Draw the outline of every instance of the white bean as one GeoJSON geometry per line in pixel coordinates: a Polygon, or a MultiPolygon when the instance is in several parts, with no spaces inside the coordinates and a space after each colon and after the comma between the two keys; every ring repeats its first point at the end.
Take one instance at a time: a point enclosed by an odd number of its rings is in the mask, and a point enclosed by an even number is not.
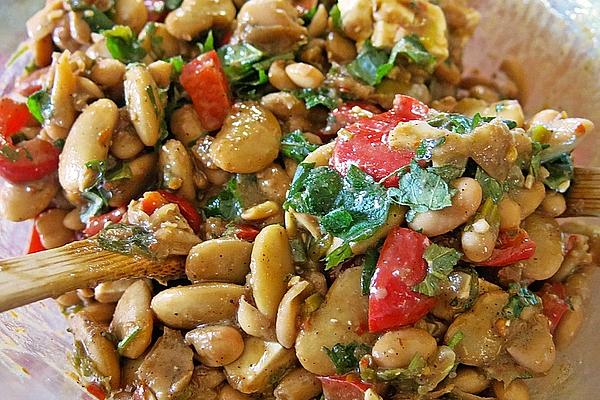
{"type": "Polygon", "coordinates": [[[325,78],[322,72],[313,66],[309,64],[303,63],[293,63],[286,66],[285,71],[291,81],[300,87],[305,88],[316,88],[321,85],[325,78]]]}
{"type": "Polygon", "coordinates": [[[193,282],[200,282],[204,281],[217,282],[244,283],[246,275],[250,270],[249,266],[253,246],[250,242],[234,239],[211,239],[198,244],[191,249],[187,257],[186,264],[186,276],[193,282]]]}
{"type": "Polygon", "coordinates": [[[129,67],[125,74],[124,89],[125,97],[130,118],[142,142],[147,146],[154,146],[159,139],[161,126],[160,123],[163,113],[163,108],[158,89],[151,75],[145,66],[138,64],[129,67]]]}
{"type": "Polygon", "coordinates": [[[197,328],[187,333],[185,337],[186,343],[193,345],[202,364],[211,367],[221,367],[235,361],[244,352],[244,341],[239,331],[235,327],[224,325],[216,325],[197,328]]]}
{"type": "Polygon", "coordinates": [[[129,26],[136,34],[141,31],[141,30],[146,23],[148,15],[147,9],[143,0],[116,0],[114,9],[115,13],[115,21],[117,24],[129,26]]]}
{"type": "Polygon", "coordinates": [[[178,38],[189,41],[202,32],[214,27],[226,28],[235,19],[236,9],[231,0],[184,0],[180,7],[168,14],[165,21],[165,24],[170,34],[178,38]]]}

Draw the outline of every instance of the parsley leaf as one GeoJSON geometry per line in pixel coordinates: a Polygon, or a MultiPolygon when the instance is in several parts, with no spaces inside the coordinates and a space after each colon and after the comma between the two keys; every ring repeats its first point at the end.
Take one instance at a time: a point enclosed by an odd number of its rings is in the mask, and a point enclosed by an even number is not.
{"type": "Polygon", "coordinates": [[[309,142],[300,130],[296,130],[283,136],[281,142],[281,154],[298,162],[302,162],[311,152],[317,149],[320,146],[309,142]]]}
{"type": "Polygon", "coordinates": [[[574,170],[573,162],[570,154],[564,153],[558,157],[549,161],[544,163],[543,165],[548,171],[550,175],[543,182],[550,188],[556,191],[563,193],[568,189],[570,180],[573,178],[574,170]]]}
{"type": "Polygon", "coordinates": [[[132,175],[131,169],[127,163],[116,164],[109,169],[107,162],[103,160],[91,160],[84,165],[94,172],[96,177],[93,183],[86,188],[82,193],[82,197],[87,200],[87,205],[82,208],[82,212],[80,218],[83,222],[87,222],[90,218],[103,212],[108,208],[110,200],[112,196],[111,187],[109,183],[125,179],[130,179],[132,175]]]}
{"type": "Polygon", "coordinates": [[[448,276],[453,270],[462,254],[454,249],[445,247],[432,243],[424,252],[423,257],[427,262],[428,266],[427,270],[427,274],[424,280],[413,288],[414,291],[430,296],[435,296],[439,293],[441,284],[447,280],[448,276]]]}
{"type": "Polygon", "coordinates": [[[341,375],[350,372],[358,370],[360,359],[365,355],[369,354],[371,350],[369,346],[365,344],[351,343],[347,344],[337,343],[330,349],[324,346],[323,349],[326,353],[334,365],[336,370],[336,373],[341,375]]]}
{"type": "Polygon", "coordinates": [[[106,47],[114,58],[126,64],[141,61],[146,55],[146,51],[141,46],[130,27],[121,25],[117,25],[110,29],[102,32],[106,39],[106,47]]]}
{"type": "Polygon", "coordinates": [[[156,243],[156,239],[151,232],[141,227],[124,223],[108,224],[98,235],[97,240],[100,247],[107,250],[129,255],[142,255],[148,257],[152,257],[151,246],[156,243]]]}
{"type": "Polygon", "coordinates": [[[28,97],[27,102],[27,106],[32,115],[36,118],[37,121],[43,124],[45,120],[52,118],[53,112],[53,108],[49,92],[46,90],[39,90],[33,94],[28,97]]]}
{"type": "Polygon", "coordinates": [[[204,43],[198,43],[198,45],[200,49],[200,53],[205,53],[214,50],[214,37],[213,32],[211,29],[208,33],[204,43]]]}
{"type": "Polygon", "coordinates": [[[238,191],[237,179],[234,177],[229,180],[221,192],[216,196],[209,199],[204,209],[205,215],[208,217],[222,217],[228,220],[234,220],[239,218],[242,212],[243,208],[241,197],[238,191]]]}
{"type": "Polygon", "coordinates": [[[336,200],[339,193],[343,186],[341,177],[337,172],[328,167],[314,167],[314,164],[305,163],[301,163],[298,167],[288,193],[284,206],[287,209],[291,207],[295,212],[306,213],[318,216],[323,216],[335,208],[336,200]]]}
{"type": "Polygon", "coordinates": [[[392,50],[389,63],[391,64],[395,63],[395,59],[399,55],[406,57],[411,62],[421,67],[431,73],[436,61],[435,57],[431,54],[430,54],[422,43],[417,34],[412,34],[404,37],[396,43],[392,50]]]}
{"type": "Polygon", "coordinates": [[[495,179],[490,176],[481,168],[477,167],[475,178],[479,183],[481,187],[483,192],[484,198],[491,198],[495,204],[498,204],[502,199],[504,195],[504,189],[502,184],[495,179]]]}
{"type": "Polygon", "coordinates": [[[327,255],[325,258],[326,265],[325,266],[325,271],[333,268],[354,256],[349,243],[345,242],[340,246],[327,255]]]}
{"type": "Polygon", "coordinates": [[[445,137],[438,138],[430,138],[421,140],[419,145],[416,150],[415,158],[418,162],[422,160],[427,161],[431,160],[432,156],[433,149],[445,143],[445,137]]]}
{"type": "Polygon", "coordinates": [[[295,97],[304,101],[307,108],[310,109],[318,105],[322,105],[332,110],[337,108],[339,102],[337,93],[332,89],[322,87],[318,89],[307,88],[296,90],[292,92],[295,97]]]}
{"type": "Polygon", "coordinates": [[[173,57],[171,57],[166,60],[172,67],[172,76],[174,77],[178,77],[181,73],[185,63],[181,55],[173,57]]]}
{"type": "Polygon", "coordinates": [[[388,62],[390,58],[385,51],[373,47],[370,41],[365,41],[363,47],[355,60],[354,60],[347,65],[348,72],[353,76],[360,79],[368,84],[372,86],[378,85],[387,74],[391,71],[393,64],[388,62]]]}
{"type": "Polygon", "coordinates": [[[451,113],[439,113],[432,118],[426,121],[429,125],[438,128],[443,129],[459,134],[468,134],[471,130],[472,124],[472,120],[464,115],[451,113]]]}
{"type": "Polygon", "coordinates": [[[435,173],[420,167],[417,162],[413,160],[410,165],[410,171],[404,173],[400,179],[398,188],[390,188],[388,192],[390,199],[397,204],[409,206],[410,210],[407,216],[407,220],[411,221],[415,213],[431,210],[439,210],[451,206],[451,198],[456,190],[450,188],[447,182],[435,173]]]}
{"type": "Polygon", "coordinates": [[[342,30],[342,26],[341,13],[337,4],[337,2],[330,10],[329,15],[331,16],[334,28],[340,31],[342,30]]]}
{"type": "Polygon", "coordinates": [[[370,249],[366,252],[361,274],[361,289],[363,295],[369,295],[370,291],[370,287],[371,281],[376,269],[376,265],[379,257],[379,251],[376,249],[370,249]]]}
{"type": "Polygon", "coordinates": [[[227,45],[223,46],[218,50],[218,54],[221,59],[223,65],[223,69],[227,77],[230,82],[235,82],[247,77],[249,75],[254,71],[253,65],[264,57],[264,53],[252,45],[245,43],[239,43],[241,44],[227,45]]]}
{"type": "Polygon", "coordinates": [[[503,315],[509,319],[515,319],[519,317],[525,307],[537,305],[541,302],[540,298],[526,287],[522,287],[517,284],[509,284],[509,292],[511,295],[507,303],[503,309],[503,315]]]}
{"type": "Polygon", "coordinates": [[[542,162],[542,151],[550,146],[550,145],[541,143],[533,139],[532,144],[532,153],[530,161],[529,169],[529,173],[536,178],[540,176],[540,169],[542,162]]]}
{"type": "Polygon", "coordinates": [[[115,25],[113,21],[103,12],[99,10],[96,6],[90,5],[86,2],[82,0],[70,0],[71,9],[74,11],[83,11],[82,16],[92,31],[93,32],[99,32],[103,30],[111,29],[115,25]]]}

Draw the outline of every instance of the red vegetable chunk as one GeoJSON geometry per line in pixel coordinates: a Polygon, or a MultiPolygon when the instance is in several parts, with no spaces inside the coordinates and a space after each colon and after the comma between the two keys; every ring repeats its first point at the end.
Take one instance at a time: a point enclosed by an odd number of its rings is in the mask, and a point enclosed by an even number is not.
{"type": "Polygon", "coordinates": [[[530,239],[526,231],[522,229],[515,231],[501,231],[495,248],[490,258],[483,262],[476,264],[480,266],[499,267],[510,265],[522,260],[528,259],[534,255],[536,247],[536,245],[534,241],[530,239]]]}
{"type": "Polygon", "coordinates": [[[361,381],[359,377],[352,375],[340,376],[322,376],[318,377],[322,384],[323,394],[326,400],[364,400],[364,393],[373,385],[361,381]]]}

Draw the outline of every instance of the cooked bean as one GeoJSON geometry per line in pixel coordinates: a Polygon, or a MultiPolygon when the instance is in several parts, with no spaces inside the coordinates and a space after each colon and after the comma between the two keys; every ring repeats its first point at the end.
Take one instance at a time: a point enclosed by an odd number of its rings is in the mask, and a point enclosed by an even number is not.
{"type": "Polygon", "coordinates": [[[93,289],[89,288],[81,288],[76,290],[77,293],[81,300],[85,303],[89,303],[94,296],[94,292],[93,289]]]}
{"type": "Polygon", "coordinates": [[[147,146],[154,146],[160,135],[160,122],[163,112],[163,107],[160,98],[158,89],[151,75],[146,67],[140,64],[136,64],[129,67],[125,74],[124,89],[125,97],[130,118],[142,142],[147,146]]]}
{"type": "Polygon", "coordinates": [[[282,205],[285,200],[286,194],[291,181],[286,172],[277,164],[272,164],[263,170],[256,173],[256,176],[259,189],[266,198],[282,205]]]}
{"type": "Polygon", "coordinates": [[[46,124],[55,126],[62,129],[52,130],[52,132],[62,132],[59,134],[50,135],[54,140],[65,138],[75,119],[75,110],[72,97],[76,90],[77,84],[76,78],[71,68],[70,57],[70,51],[65,51],[56,59],[55,64],[53,83],[50,98],[53,110],[52,117],[46,124]]]}
{"type": "Polygon", "coordinates": [[[35,221],[35,226],[39,234],[41,243],[46,249],[50,249],[62,246],[74,240],[75,238],[74,232],[64,226],[63,221],[68,212],[69,211],[55,208],[46,211],[39,215],[35,221]]]}
{"type": "Polygon", "coordinates": [[[498,400],[529,400],[529,393],[527,385],[521,380],[513,380],[510,384],[506,385],[502,382],[498,381],[494,381],[492,385],[494,393],[498,400]]]}
{"type": "Polygon", "coordinates": [[[321,85],[325,78],[322,72],[310,64],[302,63],[293,63],[285,66],[285,71],[292,82],[302,88],[316,88],[321,85]]]}
{"type": "Polygon", "coordinates": [[[452,182],[452,186],[458,190],[452,199],[452,206],[440,210],[417,213],[414,218],[409,224],[409,228],[423,233],[428,236],[435,236],[446,233],[465,223],[470,218],[475,214],[481,202],[482,196],[482,191],[481,187],[477,181],[471,178],[462,177],[457,179],[452,182]]]}
{"type": "Polygon", "coordinates": [[[48,36],[43,37],[38,40],[33,41],[32,47],[33,59],[36,66],[40,68],[45,67],[51,64],[52,60],[53,43],[51,35],[46,35],[48,36]]]}
{"type": "Polygon", "coordinates": [[[565,283],[564,283],[569,297],[575,296],[579,296],[585,301],[589,298],[591,294],[590,289],[590,282],[589,273],[594,271],[595,266],[585,266],[575,273],[574,273],[567,278],[565,283]]]}
{"type": "Polygon", "coordinates": [[[191,329],[201,324],[213,323],[233,319],[236,314],[238,300],[245,291],[243,286],[223,283],[200,283],[192,285],[169,288],[159,293],[152,299],[151,307],[160,321],[171,327],[181,329],[191,329]]]}
{"type": "Polygon", "coordinates": [[[456,376],[450,382],[455,385],[455,387],[464,392],[474,394],[480,393],[488,387],[490,383],[490,380],[483,372],[476,368],[466,367],[459,367],[456,372],[456,376]]]}
{"type": "Polygon", "coordinates": [[[90,73],[90,78],[95,82],[100,85],[108,87],[117,85],[121,82],[125,73],[126,69],[125,65],[119,61],[111,58],[98,58],[92,67],[90,73]]]}
{"type": "Polygon", "coordinates": [[[54,0],[46,2],[45,8],[40,10],[27,20],[26,25],[28,35],[30,39],[38,40],[45,36],[51,34],[56,24],[57,18],[64,14],[62,0],[54,0]]]}
{"type": "Polygon", "coordinates": [[[339,12],[340,10],[342,30],[348,37],[356,41],[360,42],[370,37],[373,30],[373,20],[372,16],[373,10],[373,4],[368,0],[343,0],[338,2],[339,12]]]}
{"type": "Polygon", "coordinates": [[[271,217],[277,214],[281,211],[279,204],[273,201],[266,201],[243,211],[241,218],[248,221],[252,221],[263,220],[267,218],[271,217]]]}
{"type": "Polygon", "coordinates": [[[103,282],[97,285],[94,289],[94,297],[96,301],[103,303],[117,303],[127,288],[137,280],[133,279],[120,279],[122,280],[103,282]]]}
{"type": "Polygon", "coordinates": [[[148,12],[143,0],[116,0],[114,8],[114,17],[117,24],[129,26],[136,34],[141,31],[141,30],[146,23],[148,16],[148,12]]]}
{"type": "Polygon", "coordinates": [[[69,29],[71,35],[74,40],[83,45],[87,45],[91,44],[91,30],[89,26],[85,21],[80,13],[71,11],[66,15],[68,15],[69,29]]]}
{"type": "Polygon", "coordinates": [[[225,384],[220,390],[218,400],[251,400],[251,397],[236,390],[232,388],[229,384],[225,384]]]}
{"type": "Polygon", "coordinates": [[[186,262],[186,274],[189,280],[193,282],[224,282],[241,284],[245,282],[245,278],[250,269],[250,259],[253,245],[249,242],[241,240],[223,238],[225,239],[214,239],[205,241],[193,247],[188,254],[186,262]]]}
{"type": "Polygon", "coordinates": [[[274,323],[269,318],[264,315],[255,307],[246,301],[245,297],[243,295],[240,299],[237,315],[237,321],[243,331],[249,335],[271,341],[275,341],[275,334],[273,325],[274,323]]]}
{"type": "Polygon", "coordinates": [[[195,110],[192,105],[186,104],[173,112],[170,121],[170,127],[177,140],[181,141],[186,146],[190,145],[206,133],[195,110]]]}
{"type": "Polygon", "coordinates": [[[281,137],[281,129],[277,120],[273,114],[260,105],[249,103],[236,103],[225,121],[221,130],[217,135],[210,148],[210,155],[217,166],[225,171],[235,173],[254,173],[262,170],[272,163],[278,155],[281,137]]]}
{"type": "Polygon", "coordinates": [[[553,335],[556,346],[558,350],[565,350],[573,341],[580,329],[583,322],[584,316],[583,310],[581,304],[578,304],[582,301],[579,298],[578,301],[573,302],[573,309],[568,309],[562,317],[553,335]]]}
{"type": "Polygon", "coordinates": [[[101,333],[104,332],[99,325],[87,317],[84,313],[80,312],[71,316],[69,323],[72,332],[76,340],[80,341],[87,356],[91,361],[98,372],[109,379],[111,388],[119,388],[120,384],[120,367],[118,354],[113,343],[101,333]]]}
{"type": "Polygon", "coordinates": [[[221,367],[235,361],[244,352],[244,341],[239,331],[235,327],[224,325],[216,325],[197,328],[188,332],[185,337],[186,342],[194,347],[201,363],[210,367],[221,367]]]}
{"type": "Polygon", "coordinates": [[[327,27],[328,19],[328,14],[326,9],[323,4],[319,4],[315,13],[308,27],[308,32],[310,36],[315,37],[321,36],[325,31],[327,27]]]}
{"type": "Polygon", "coordinates": [[[73,98],[74,104],[76,110],[81,111],[92,101],[101,98],[105,97],[102,91],[94,82],[87,78],[78,76],[76,77],[77,87],[77,91],[73,94],[73,98]]]}
{"type": "Polygon", "coordinates": [[[127,288],[119,300],[117,304],[111,324],[111,331],[119,341],[132,337],[121,351],[121,354],[125,357],[134,359],[138,357],[147,349],[150,344],[152,339],[153,323],[153,316],[150,306],[152,294],[146,282],[142,280],[138,280],[127,288]]]}
{"type": "Polygon", "coordinates": [[[287,289],[287,281],[294,271],[291,251],[289,246],[287,234],[284,228],[278,225],[269,225],[261,230],[255,240],[250,262],[251,275],[250,282],[253,293],[254,300],[259,311],[270,319],[275,319],[277,312],[277,308],[287,289]]]}
{"type": "Polygon", "coordinates": [[[521,220],[521,212],[519,204],[518,204],[508,196],[504,196],[498,205],[498,209],[500,217],[500,230],[509,230],[518,228],[520,224],[521,220]]]}
{"type": "Polygon", "coordinates": [[[318,396],[321,392],[321,384],[315,375],[302,368],[296,368],[285,375],[274,391],[275,400],[309,400],[318,396]]]}
{"type": "Polygon", "coordinates": [[[563,260],[561,236],[560,229],[555,219],[534,213],[525,219],[522,224],[522,228],[526,231],[531,239],[536,243],[536,247],[534,255],[530,258],[519,262],[523,269],[523,277],[528,279],[541,280],[547,279],[553,276],[559,269],[563,260]]]}
{"type": "Polygon", "coordinates": [[[171,34],[164,23],[154,22],[149,22],[140,33],[139,37],[140,45],[151,57],[151,59],[160,60],[180,55],[183,49],[182,42],[171,34]]]}
{"type": "Polygon", "coordinates": [[[322,146],[321,146],[312,152],[305,158],[304,163],[314,163],[315,167],[320,166],[327,166],[332,155],[335,146],[335,142],[331,142],[322,146]]]}
{"type": "Polygon", "coordinates": [[[473,262],[481,262],[488,259],[491,256],[495,246],[498,235],[498,230],[491,227],[485,219],[481,218],[473,223],[468,231],[463,231],[461,238],[461,243],[463,252],[467,259],[473,262]]]}
{"type": "Polygon", "coordinates": [[[545,195],[544,199],[541,204],[541,211],[546,215],[553,217],[558,217],[566,211],[566,202],[564,197],[561,193],[550,191],[545,195]]]}
{"type": "Polygon", "coordinates": [[[404,328],[397,330],[388,332],[379,337],[373,346],[372,354],[376,364],[382,368],[404,368],[408,366],[415,355],[420,354],[424,359],[428,359],[437,349],[436,339],[424,330],[415,328],[404,328]]]}
{"type": "Polygon", "coordinates": [[[300,100],[290,93],[286,92],[277,92],[275,93],[271,93],[266,95],[261,98],[261,105],[270,111],[278,118],[282,120],[287,120],[295,116],[308,116],[308,111],[303,101],[300,100]]]}
{"type": "Polygon", "coordinates": [[[159,169],[161,173],[161,178],[162,186],[170,190],[176,191],[176,194],[191,201],[195,200],[196,194],[193,176],[193,169],[192,160],[190,155],[183,144],[177,140],[170,139],[161,146],[159,154],[159,169]]]}
{"type": "Polygon", "coordinates": [[[268,73],[269,82],[278,90],[293,90],[299,88],[290,78],[287,74],[285,70],[286,62],[285,60],[277,60],[271,64],[268,73]]]}
{"type": "Polygon", "coordinates": [[[375,230],[375,231],[369,238],[356,242],[352,242],[351,245],[352,253],[356,255],[365,253],[370,248],[376,245],[377,242],[386,237],[389,231],[393,228],[402,224],[406,213],[406,207],[394,205],[392,205],[389,210],[388,216],[384,224],[375,230]]]}
{"type": "Polygon", "coordinates": [[[81,312],[85,314],[87,318],[91,319],[95,322],[108,325],[112,319],[115,308],[115,304],[110,303],[101,303],[92,301],[85,305],[81,312]]]}
{"type": "Polygon", "coordinates": [[[169,63],[162,60],[158,60],[148,65],[148,70],[152,76],[158,87],[162,88],[166,88],[170,85],[172,72],[172,65],[169,63]]]}
{"type": "Polygon", "coordinates": [[[506,350],[519,365],[536,374],[541,374],[546,372],[553,366],[556,356],[555,347],[547,318],[539,314],[527,319],[525,327],[519,327],[518,332],[506,343],[506,350]]]}
{"type": "Polygon", "coordinates": [[[74,123],[66,140],[59,161],[58,174],[61,185],[66,192],[78,193],[82,191],[95,181],[95,173],[84,165],[90,161],[106,159],[113,131],[116,125],[118,116],[118,110],[115,104],[109,99],[99,99],[84,110],[74,123]]]}
{"type": "Polygon", "coordinates": [[[110,148],[110,153],[121,160],[131,159],[140,153],[145,147],[139,137],[133,129],[119,129],[113,135],[112,142],[110,148]]]}
{"type": "Polygon", "coordinates": [[[277,340],[284,348],[292,348],[294,344],[298,331],[297,326],[301,303],[308,294],[309,282],[305,281],[301,281],[291,286],[283,297],[278,307],[277,315],[275,324],[277,340]]]}
{"type": "Polygon", "coordinates": [[[523,220],[533,213],[543,201],[545,196],[545,191],[544,184],[540,182],[535,182],[530,189],[524,188],[517,188],[510,191],[509,196],[520,206],[521,214],[521,220],[523,220]]]}
{"type": "Polygon", "coordinates": [[[357,53],[355,45],[353,42],[337,32],[333,31],[327,34],[326,45],[327,52],[329,60],[343,64],[347,64],[356,58],[357,53]]]}
{"type": "Polygon", "coordinates": [[[331,349],[336,343],[348,344],[354,342],[359,343],[372,344],[375,339],[374,335],[367,333],[363,328],[367,323],[368,297],[362,296],[360,285],[362,268],[354,267],[343,271],[333,283],[327,294],[324,302],[317,310],[313,312],[302,326],[296,340],[295,348],[298,359],[303,367],[314,374],[323,375],[335,375],[335,369],[333,364],[322,348],[326,347],[331,349]]]}
{"type": "Polygon", "coordinates": [[[111,193],[111,197],[108,204],[112,207],[119,207],[127,204],[132,199],[143,191],[154,179],[157,160],[157,153],[148,153],[138,157],[127,163],[131,174],[130,178],[108,182],[105,186],[111,193]]]}
{"type": "Polygon", "coordinates": [[[208,30],[213,27],[222,28],[227,28],[235,18],[236,10],[231,0],[184,0],[180,7],[168,14],[165,21],[166,27],[170,34],[177,38],[190,41],[200,33],[208,30]]]}
{"type": "Polygon", "coordinates": [[[244,393],[255,393],[264,391],[270,385],[286,370],[295,363],[295,356],[294,351],[283,348],[279,343],[273,342],[266,342],[260,339],[253,337],[247,337],[244,343],[244,351],[240,357],[232,363],[225,366],[225,372],[229,383],[234,388],[244,393]]]}
{"type": "Polygon", "coordinates": [[[68,307],[81,304],[81,301],[77,295],[76,291],[71,291],[59,296],[55,299],[58,304],[63,307],[68,307]]]}

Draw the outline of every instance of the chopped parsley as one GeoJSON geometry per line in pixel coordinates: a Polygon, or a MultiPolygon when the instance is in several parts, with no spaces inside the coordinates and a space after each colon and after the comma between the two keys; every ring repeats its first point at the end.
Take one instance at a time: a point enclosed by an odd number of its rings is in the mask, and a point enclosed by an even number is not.
{"type": "Polygon", "coordinates": [[[214,37],[213,32],[214,31],[210,30],[207,35],[205,41],[202,43],[198,43],[199,48],[201,53],[205,53],[214,50],[214,37]]]}
{"type": "Polygon", "coordinates": [[[53,107],[51,102],[50,93],[46,90],[42,89],[29,96],[27,100],[27,106],[32,115],[36,118],[36,120],[42,124],[47,120],[51,119],[53,114],[53,107]]]}
{"type": "Polygon", "coordinates": [[[322,88],[316,89],[308,88],[296,90],[292,92],[295,97],[304,101],[307,108],[310,109],[319,105],[324,106],[331,110],[337,108],[339,103],[339,97],[335,90],[324,87],[320,87],[322,88]]]}
{"type": "Polygon", "coordinates": [[[93,160],[85,164],[86,168],[94,172],[96,177],[93,183],[82,192],[82,197],[87,200],[87,205],[82,208],[80,218],[83,222],[87,222],[90,218],[107,210],[112,194],[106,187],[106,183],[131,178],[132,174],[128,164],[124,163],[115,165],[112,169],[108,170],[107,162],[103,160],[93,160]]]}
{"type": "Polygon", "coordinates": [[[281,142],[281,152],[284,156],[292,159],[298,162],[302,162],[311,152],[317,149],[319,145],[310,143],[302,133],[300,130],[296,130],[283,136],[281,142]]]}
{"type": "Polygon", "coordinates": [[[428,263],[427,274],[424,280],[413,288],[414,291],[430,296],[436,296],[440,291],[442,283],[448,280],[448,276],[453,270],[462,254],[454,249],[445,247],[432,243],[425,251],[423,257],[428,263]]]}
{"type": "Polygon", "coordinates": [[[335,171],[328,167],[316,167],[310,163],[301,163],[298,167],[288,193],[284,206],[287,209],[291,208],[297,212],[310,214],[318,216],[323,216],[335,208],[336,199],[343,185],[341,176],[335,171]]]}
{"type": "Polygon", "coordinates": [[[369,354],[371,351],[370,347],[365,344],[351,343],[347,344],[337,343],[330,349],[324,346],[323,349],[326,353],[334,365],[336,370],[336,373],[342,375],[354,371],[358,371],[359,363],[360,359],[365,355],[369,354]]]}
{"type": "Polygon", "coordinates": [[[361,290],[363,295],[369,295],[370,291],[370,287],[372,278],[375,272],[377,263],[379,256],[379,251],[375,249],[369,249],[366,253],[362,268],[361,277],[361,290]]]}
{"type": "Polygon", "coordinates": [[[125,223],[108,224],[98,235],[96,240],[103,249],[127,255],[140,255],[148,257],[152,257],[151,247],[156,243],[156,239],[151,232],[141,227],[125,223]]]}
{"type": "Polygon", "coordinates": [[[106,46],[112,57],[126,64],[137,62],[141,61],[146,55],[146,51],[141,46],[130,27],[121,25],[117,25],[109,30],[105,30],[101,33],[106,37],[106,46]]]}
{"type": "MultiPolygon", "coordinates": [[[[489,116],[484,117],[477,113],[471,118],[460,114],[452,113],[439,113],[426,121],[431,126],[459,134],[467,134],[483,124],[490,122],[497,117],[489,116]]],[[[509,129],[513,129],[517,126],[515,121],[508,120],[501,120],[509,129]]]]}
{"type": "Polygon", "coordinates": [[[221,217],[227,220],[237,220],[241,215],[243,210],[242,199],[238,189],[237,179],[233,176],[225,185],[223,189],[220,193],[208,200],[204,208],[204,212],[207,217],[221,217]]]}
{"type": "Polygon", "coordinates": [[[345,242],[330,253],[325,257],[325,270],[329,270],[333,268],[354,256],[350,244],[347,242],[345,242]]]}
{"type": "Polygon", "coordinates": [[[533,306],[541,303],[540,298],[526,287],[522,287],[517,284],[510,284],[509,288],[509,292],[511,295],[507,303],[503,309],[503,315],[508,319],[514,319],[519,318],[524,308],[529,306],[533,306]]]}
{"type": "Polygon", "coordinates": [[[93,5],[89,5],[85,0],[70,0],[71,9],[74,11],[82,11],[82,16],[92,31],[97,33],[103,30],[107,30],[112,28],[115,24],[107,15],[105,12],[100,11],[97,7],[93,5]]]}
{"type": "Polygon", "coordinates": [[[416,150],[415,159],[418,161],[431,161],[433,149],[445,143],[445,137],[441,137],[439,138],[431,138],[423,139],[420,143],[416,150]]]}
{"type": "Polygon", "coordinates": [[[570,153],[564,153],[557,157],[542,164],[549,173],[548,177],[544,179],[544,183],[551,189],[563,193],[568,189],[570,180],[573,178],[574,172],[574,168],[572,159],[570,153]]]}
{"type": "Polygon", "coordinates": [[[504,188],[502,184],[495,179],[490,176],[481,168],[477,167],[475,178],[481,186],[483,193],[484,198],[491,198],[494,203],[497,204],[501,201],[504,195],[504,188]]]}

